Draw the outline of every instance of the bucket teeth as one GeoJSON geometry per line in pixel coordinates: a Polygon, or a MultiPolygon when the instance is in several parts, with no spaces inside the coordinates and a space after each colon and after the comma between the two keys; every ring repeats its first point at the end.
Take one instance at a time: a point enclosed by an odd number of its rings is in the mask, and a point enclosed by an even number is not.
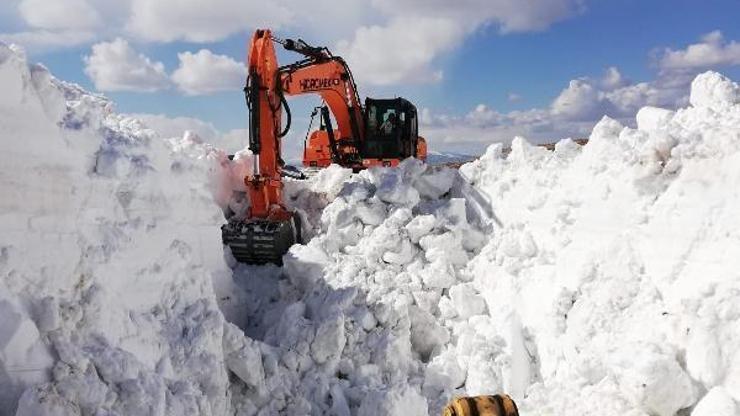
{"type": "Polygon", "coordinates": [[[282,257],[292,245],[300,240],[299,235],[300,225],[296,219],[283,221],[251,220],[231,220],[226,224],[222,226],[222,240],[224,244],[229,246],[233,255],[238,262],[250,264],[262,264],[273,263],[282,266],[282,257]]]}

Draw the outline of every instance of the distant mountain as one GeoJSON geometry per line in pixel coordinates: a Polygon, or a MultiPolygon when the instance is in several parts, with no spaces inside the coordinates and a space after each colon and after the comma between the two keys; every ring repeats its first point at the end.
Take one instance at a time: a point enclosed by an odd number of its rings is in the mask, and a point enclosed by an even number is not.
{"type": "Polygon", "coordinates": [[[428,151],[427,160],[428,165],[440,165],[454,163],[463,163],[471,161],[477,158],[478,156],[449,152],[428,151]]]}

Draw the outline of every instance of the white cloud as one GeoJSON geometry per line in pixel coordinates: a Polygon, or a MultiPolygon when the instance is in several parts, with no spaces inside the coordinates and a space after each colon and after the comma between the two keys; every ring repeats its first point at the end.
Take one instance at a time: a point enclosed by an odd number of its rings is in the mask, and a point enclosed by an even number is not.
{"type": "Polygon", "coordinates": [[[18,6],[18,9],[23,19],[31,26],[35,28],[50,30],[88,30],[96,27],[100,25],[101,21],[99,14],[86,0],[56,0],[52,1],[44,0],[22,0],[18,6]]]}
{"type": "Polygon", "coordinates": [[[548,107],[502,113],[483,104],[478,105],[465,115],[436,114],[428,109],[422,109],[420,134],[427,138],[435,150],[456,151],[469,154],[482,152],[488,145],[497,142],[509,143],[515,136],[522,136],[536,143],[551,142],[569,137],[574,138],[587,137],[595,123],[605,115],[615,118],[628,125],[634,124],[634,116],[641,107],[648,105],[671,108],[686,105],[689,85],[672,78],[659,78],[655,81],[630,84],[619,72],[617,68],[608,68],[604,78],[595,80],[586,77],[570,81],[548,107]]]}
{"type": "Polygon", "coordinates": [[[525,111],[514,111],[507,113],[500,113],[481,104],[467,114],[460,116],[433,113],[427,109],[422,110],[420,134],[427,139],[432,149],[439,151],[451,151],[469,154],[481,154],[489,144],[500,142],[508,144],[515,136],[522,136],[535,142],[547,142],[566,137],[584,137],[593,124],[559,120],[547,109],[533,109],[525,111]]]}
{"type": "Polygon", "coordinates": [[[178,69],[173,73],[171,78],[181,91],[188,95],[200,95],[211,94],[216,92],[241,89],[245,81],[246,73],[244,65],[225,55],[217,55],[206,49],[202,49],[195,54],[188,52],[177,54],[180,62],[178,69]]]}
{"type": "Polygon", "coordinates": [[[418,83],[441,81],[443,73],[432,66],[440,56],[460,45],[466,37],[480,28],[489,24],[498,24],[502,33],[534,31],[543,30],[554,23],[579,13],[583,8],[581,0],[464,0],[452,2],[445,0],[374,0],[372,4],[385,13],[388,19],[384,24],[366,25],[357,29],[352,39],[338,42],[338,53],[345,57],[361,81],[379,85],[413,82],[418,83]]]}
{"type": "MultiPolygon", "coordinates": [[[[463,0],[452,2],[445,0],[348,0],[337,2],[333,0],[318,0],[311,2],[300,0],[278,0],[263,2],[236,0],[212,0],[206,3],[194,1],[166,0],[10,0],[12,6],[23,12],[23,20],[30,28],[58,32],[62,30],[90,31],[95,28],[93,35],[77,36],[72,44],[117,36],[132,37],[141,41],[170,42],[183,40],[202,43],[219,41],[237,33],[243,33],[246,39],[255,27],[268,27],[285,32],[297,31],[318,43],[329,40],[330,46],[338,46],[362,82],[379,85],[413,82],[438,82],[444,74],[437,66],[440,57],[459,46],[467,36],[484,27],[495,25],[504,33],[544,30],[551,25],[581,12],[584,0],[463,0]]],[[[22,38],[38,44],[48,42],[56,48],[65,46],[48,33],[26,34],[22,38]]]]}
{"type": "Polygon", "coordinates": [[[718,67],[723,66],[740,65],[740,43],[734,41],[726,42],[720,31],[714,31],[703,36],[701,42],[689,45],[686,49],[674,50],[668,48],[664,50],[659,60],[659,65],[661,69],[670,71],[671,70],[693,69],[698,70],[718,67]]]}
{"type": "Polygon", "coordinates": [[[351,42],[343,41],[338,44],[337,53],[347,60],[355,75],[362,81],[378,85],[385,85],[404,82],[414,82],[418,83],[439,81],[442,77],[442,72],[431,68],[430,64],[439,53],[449,50],[461,41],[464,35],[462,29],[449,20],[440,18],[423,18],[409,17],[394,19],[388,26],[374,26],[358,28],[351,42]]]}
{"type": "Polygon", "coordinates": [[[84,56],[85,66],[85,72],[93,82],[99,91],[128,91],[151,92],[167,88],[170,84],[162,62],[153,62],[147,57],[135,51],[126,40],[118,38],[111,42],[103,42],[93,45],[91,56],[84,56]]]}
{"type": "Polygon", "coordinates": [[[35,52],[42,51],[64,47],[77,46],[91,42],[95,37],[94,32],[78,31],[59,31],[35,30],[30,31],[11,33],[0,33],[0,41],[8,43],[13,43],[21,45],[25,48],[35,52]]]}
{"type": "Polygon", "coordinates": [[[625,79],[621,73],[616,67],[612,66],[612,67],[607,68],[600,82],[602,88],[606,90],[612,90],[620,88],[625,86],[629,84],[629,80],[625,79]]]}
{"type": "Polygon", "coordinates": [[[238,0],[211,0],[207,2],[172,0],[132,0],[132,13],[126,27],[133,34],[145,40],[168,42],[176,40],[184,40],[196,42],[211,42],[220,40],[234,33],[259,26],[280,27],[290,20],[290,12],[278,2],[266,1],[262,2],[238,0]]]}
{"type": "Polygon", "coordinates": [[[510,102],[517,102],[521,101],[523,97],[520,94],[512,92],[509,92],[507,95],[507,100],[510,102]]]}
{"type": "Polygon", "coordinates": [[[95,31],[101,26],[101,17],[94,7],[89,4],[87,0],[7,0],[7,8],[0,15],[7,15],[9,20],[17,22],[13,26],[20,31],[0,33],[0,41],[18,44],[33,53],[68,47],[72,47],[92,42],[96,36],[95,31]]]}
{"type": "Polygon", "coordinates": [[[567,120],[574,121],[578,121],[589,120],[607,112],[608,107],[608,103],[596,88],[585,80],[580,79],[570,81],[569,86],[562,91],[552,104],[551,109],[553,114],[567,120]]]}
{"type": "Polygon", "coordinates": [[[373,0],[373,4],[388,15],[399,16],[410,15],[432,17],[443,17],[451,19],[462,25],[473,29],[479,25],[485,23],[498,24],[502,33],[538,31],[546,29],[554,23],[566,19],[583,11],[583,0],[461,0],[457,1],[439,0],[373,0]]]}

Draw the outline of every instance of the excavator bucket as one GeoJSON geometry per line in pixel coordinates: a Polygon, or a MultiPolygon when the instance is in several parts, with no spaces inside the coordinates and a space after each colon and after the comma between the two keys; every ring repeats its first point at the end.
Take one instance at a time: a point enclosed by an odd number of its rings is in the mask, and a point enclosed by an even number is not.
{"type": "Polygon", "coordinates": [[[274,221],[258,219],[240,220],[231,220],[226,224],[222,226],[222,240],[224,244],[230,247],[233,256],[238,262],[250,264],[262,264],[273,263],[282,266],[282,257],[294,243],[301,243],[301,223],[299,215],[294,215],[291,219],[283,221],[274,221]]]}
{"type": "Polygon", "coordinates": [[[459,397],[450,402],[443,410],[442,415],[445,416],[518,416],[519,414],[517,406],[510,396],[503,394],[487,395],[471,397],[459,397]]]}

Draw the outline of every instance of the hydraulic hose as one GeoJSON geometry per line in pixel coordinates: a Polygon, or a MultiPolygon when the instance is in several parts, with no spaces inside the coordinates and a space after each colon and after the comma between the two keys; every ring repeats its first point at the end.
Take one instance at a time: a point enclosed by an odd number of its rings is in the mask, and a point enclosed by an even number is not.
{"type": "Polygon", "coordinates": [[[281,73],[279,70],[275,75],[275,83],[276,87],[275,89],[280,101],[277,107],[273,108],[271,104],[270,107],[273,113],[273,114],[278,111],[281,105],[285,109],[287,118],[285,127],[282,132],[275,131],[278,138],[284,137],[288,132],[291,126],[292,120],[292,115],[289,106],[282,90],[281,73]]]}
{"type": "Polygon", "coordinates": [[[280,101],[282,105],[286,112],[286,125],[283,131],[278,134],[278,137],[281,138],[285,136],[288,132],[291,126],[292,118],[290,108],[281,89],[280,94],[280,101]]]}

